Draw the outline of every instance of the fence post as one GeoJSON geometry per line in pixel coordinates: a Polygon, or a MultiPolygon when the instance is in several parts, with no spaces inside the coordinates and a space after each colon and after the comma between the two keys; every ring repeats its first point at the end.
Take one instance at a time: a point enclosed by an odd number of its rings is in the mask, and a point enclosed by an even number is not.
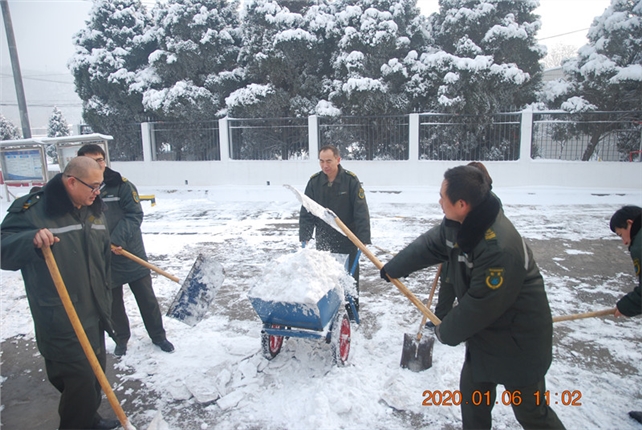
{"type": "Polygon", "coordinates": [[[409,114],[409,161],[415,161],[419,160],[419,126],[420,128],[419,114],[409,114]]]}
{"type": "Polygon", "coordinates": [[[318,115],[312,115],[308,117],[308,142],[309,160],[314,163],[316,168],[318,161],[317,155],[319,151],[319,144],[318,119],[318,115]]]}
{"type": "Polygon", "coordinates": [[[230,149],[228,121],[228,117],[225,117],[218,120],[219,126],[219,141],[220,161],[226,162],[230,160],[230,154],[229,149],[230,149]]]}
{"type": "Polygon", "coordinates": [[[149,162],[154,161],[155,148],[153,142],[153,123],[145,122],[140,124],[141,130],[141,135],[143,154],[143,162],[149,162]]]}
{"type": "Polygon", "coordinates": [[[530,106],[522,111],[521,116],[521,121],[520,132],[521,136],[520,141],[520,152],[519,161],[526,162],[531,161],[531,152],[533,124],[533,111],[530,106]]]}

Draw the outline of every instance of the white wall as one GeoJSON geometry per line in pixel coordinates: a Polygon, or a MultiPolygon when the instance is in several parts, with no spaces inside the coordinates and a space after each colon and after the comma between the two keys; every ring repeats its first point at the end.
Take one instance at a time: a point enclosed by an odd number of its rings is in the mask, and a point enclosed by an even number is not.
{"type": "MultiPolygon", "coordinates": [[[[299,161],[251,161],[229,160],[227,161],[202,161],[112,162],[112,167],[139,186],[177,186],[187,184],[193,186],[226,185],[266,185],[267,181],[272,185],[293,184],[305,184],[310,175],[320,170],[317,160],[299,161]]],[[[499,187],[548,186],[624,189],[642,189],[642,163],[614,162],[571,162],[541,159],[522,161],[490,161],[484,162],[492,177],[494,185],[499,187]]],[[[444,170],[467,162],[427,161],[343,161],[343,167],[354,172],[366,187],[395,186],[438,186],[442,181],[444,170]]]]}

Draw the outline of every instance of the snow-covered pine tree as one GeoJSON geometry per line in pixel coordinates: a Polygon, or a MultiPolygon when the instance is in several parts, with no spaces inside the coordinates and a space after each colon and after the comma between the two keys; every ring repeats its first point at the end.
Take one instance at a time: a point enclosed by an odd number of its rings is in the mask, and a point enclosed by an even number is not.
{"type": "Polygon", "coordinates": [[[642,109],[642,0],[612,0],[610,5],[601,16],[595,18],[588,32],[589,43],[580,48],[577,56],[562,64],[566,79],[550,83],[544,93],[548,98],[549,107],[562,109],[570,113],[581,114],[575,117],[578,121],[575,125],[557,129],[556,138],[562,140],[581,135],[589,135],[590,139],[581,160],[590,160],[602,138],[610,134],[616,134],[618,148],[623,158],[628,157],[629,152],[640,148],[642,109]],[[593,112],[619,112],[617,118],[610,116],[607,122],[604,116],[599,117],[593,112]]]}
{"type": "Polygon", "coordinates": [[[403,61],[411,52],[423,52],[431,40],[425,16],[421,15],[415,0],[338,0],[332,3],[336,19],[334,34],[336,49],[332,58],[332,91],[329,95],[329,100],[345,115],[370,115],[403,114],[411,112],[412,107],[405,91],[406,83],[410,77],[403,61]]]}
{"type": "Polygon", "coordinates": [[[323,96],[328,72],[329,57],[332,48],[327,37],[333,26],[334,17],[329,13],[329,8],[325,1],[308,0],[294,1],[249,0],[244,3],[242,19],[243,46],[239,56],[240,63],[244,68],[245,86],[229,95],[227,102],[230,116],[257,118],[282,117],[304,117],[315,113],[316,104],[323,96]]]}
{"type": "Polygon", "coordinates": [[[95,0],[86,27],[75,35],[74,40],[76,51],[69,61],[68,65],[75,78],[76,91],[83,102],[83,118],[95,131],[113,136],[114,140],[110,142],[110,157],[115,160],[131,160],[141,156],[140,141],[136,124],[146,119],[142,101],[142,94],[137,87],[137,72],[147,64],[147,57],[155,48],[155,40],[146,35],[150,20],[144,7],[139,0],[95,0]]]}
{"type": "MultiPolygon", "coordinates": [[[[55,106],[54,108],[48,122],[47,137],[60,137],[69,136],[70,134],[69,126],[61,111],[55,106]]],[[[55,145],[51,144],[46,147],[46,154],[52,159],[54,163],[57,163],[58,161],[57,153],[55,145]]]]}
{"type": "Polygon", "coordinates": [[[47,137],[58,137],[69,136],[70,133],[68,124],[61,111],[55,106],[49,119],[48,122],[47,137]]]}
{"type": "Polygon", "coordinates": [[[21,134],[17,126],[15,125],[3,115],[0,112],[0,140],[15,140],[21,138],[21,134]]]}
{"type": "Polygon", "coordinates": [[[158,48],[149,57],[149,65],[138,74],[138,87],[145,90],[143,102],[146,109],[162,119],[177,121],[196,121],[215,120],[225,115],[225,97],[241,85],[242,74],[236,65],[241,40],[239,27],[238,2],[225,0],[171,0],[165,3],[159,2],[152,11],[153,26],[148,35],[157,41],[158,48]]]}
{"type": "Polygon", "coordinates": [[[535,42],[535,35],[540,26],[539,17],[533,13],[538,4],[537,0],[440,0],[440,11],[430,16],[436,48],[407,58],[406,64],[412,75],[408,87],[409,96],[415,105],[421,106],[430,111],[456,114],[461,117],[456,121],[462,126],[445,127],[431,135],[428,145],[442,147],[430,158],[506,159],[516,153],[519,142],[514,136],[490,137],[486,131],[493,115],[500,112],[515,111],[536,100],[536,95],[541,79],[541,67],[539,60],[543,58],[547,50],[535,42]]]}

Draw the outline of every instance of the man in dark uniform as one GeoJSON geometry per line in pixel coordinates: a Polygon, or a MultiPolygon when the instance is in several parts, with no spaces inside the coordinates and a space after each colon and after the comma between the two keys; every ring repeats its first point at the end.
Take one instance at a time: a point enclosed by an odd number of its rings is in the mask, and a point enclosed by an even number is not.
{"type": "Polygon", "coordinates": [[[136,187],[117,172],[106,167],[105,154],[102,148],[95,144],[86,144],[79,149],[78,155],[91,158],[97,162],[103,171],[105,185],[100,195],[107,208],[105,212],[112,242],[117,247],[112,258],[112,319],[117,336],[114,340],[116,344],[114,354],[119,357],[126,353],[128,341],[131,335],[130,327],[123,299],[123,284],[128,284],[137,302],[146,329],[153,343],[166,352],[174,352],[174,346],[167,340],[158,301],[153,290],[151,274],[149,269],[126,257],[117,253],[123,249],[146,261],[147,259],[140,227],[142,223],[144,215],[136,187]]]}
{"type": "MultiPolygon", "coordinates": [[[[619,300],[616,305],[615,317],[625,316],[630,317],[637,316],[642,314],[642,272],[641,268],[642,254],[642,234],[639,233],[642,226],[642,208],[637,206],[629,205],[623,207],[614,213],[610,221],[610,229],[621,238],[624,245],[628,247],[633,263],[635,276],[637,277],[637,284],[634,289],[619,300]]],[[[642,411],[630,411],[629,415],[637,421],[642,423],[642,411]]]]}
{"type": "Polygon", "coordinates": [[[488,182],[480,170],[471,166],[460,166],[446,171],[440,193],[440,201],[445,217],[441,224],[424,233],[383,267],[381,273],[383,279],[404,277],[415,271],[443,262],[448,262],[451,280],[458,302],[447,314],[435,331],[437,338],[443,343],[454,346],[466,342],[465,361],[460,376],[461,405],[463,428],[492,428],[491,412],[496,400],[496,386],[501,383],[511,394],[511,405],[518,421],[526,428],[549,429],[563,429],[563,425],[554,412],[546,403],[545,375],[552,361],[552,319],[542,277],[529,248],[509,220],[504,216],[499,200],[491,193],[488,182]]]}
{"type": "Polygon", "coordinates": [[[77,157],[69,162],[63,173],[57,175],[40,190],[17,199],[10,207],[0,227],[2,260],[2,270],[21,270],[34,325],[38,348],[45,360],[47,375],[52,385],[61,392],[59,407],[60,429],[109,429],[118,427],[118,420],[100,418],[98,411],[101,401],[101,388],[65,311],[41,251],[43,246],[50,246],[76,311],[99,362],[104,371],[106,362],[104,330],[111,331],[110,315],[111,297],[109,286],[110,260],[111,256],[109,236],[99,196],[104,174],[97,163],[89,158],[77,157]]]}
{"type": "MultiPolygon", "coordinates": [[[[312,176],[309,180],[305,190],[306,195],[324,207],[332,210],[339,219],[365,244],[371,244],[369,211],[365,197],[365,193],[357,176],[340,165],[341,158],[338,149],[330,144],[321,148],[319,152],[319,161],[322,170],[312,176]]],[[[300,211],[299,226],[299,239],[305,245],[311,238],[316,227],[316,249],[349,255],[348,268],[351,269],[355,263],[358,248],[345,236],[309,212],[302,206],[300,211]]],[[[358,296],[359,290],[359,265],[357,260],[353,276],[356,281],[357,297],[354,298],[356,310],[359,306],[358,296]]],[[[354,319],[350,306],[346,306],[351,319],[354,319]]]]}

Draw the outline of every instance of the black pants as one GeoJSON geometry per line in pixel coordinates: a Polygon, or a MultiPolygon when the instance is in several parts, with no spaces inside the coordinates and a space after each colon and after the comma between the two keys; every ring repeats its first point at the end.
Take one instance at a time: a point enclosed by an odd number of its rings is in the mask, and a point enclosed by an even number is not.
{"type": "MultiPolygon", "coordinates": [[[[490,429],[492,424],[491,412],[496,401],[496,383],[488,382],[473,382],[472,367],[467,359],[464,363],[460,378],[460,389],[462,396],[461,408],[463,429],[490,429]]],[[[505,402],[511,405],[515,416],[519,423],[526,429],[564,429],[563,425],[553,410],[546,405],[544,393],[546,391],[544,377],[536,383],[528,386],[520,387],[506,385],[505,390],[514,393],[519,390],[519,403],[515,398],[501,397],[500,403],[505,402]],[[533,394],[539,391],[540,401],[537,405],[537,397],[533,394]]]]}
{"type": "MultiPolygon", "coordinates": [[[[101,387],[87,358],[72,362],[59,362],[45,359],[46,371],[50,382],[61,394],[58,410],[60,421],[59,429],[86,429],[93,428],[95,423],[100,419],[97,411],[101,403],[101,387]]],[[[106,358],[104,338],[104,334],[101,334],[101,345],[95,352],[103,372],[106,365],[106,358]]]]}
{"type": "MultiPolygon", "coordinates": [[[[162,318],[158,301],[153,290],[151,275],[149,274],[144,277],[132,282],[128,284],[137,302],[144,324],[149,336],[153,342],[160,342],[166,339],[166,333],[163,327],[162,318]]],[[[126,312],[123,296],[123,286],[121,285],[112,289],[112,320],[114,329],[116,333],[116,337],[115,341],[120,344],[127,342],[131,336],[129,321],[126,312]]]]}

